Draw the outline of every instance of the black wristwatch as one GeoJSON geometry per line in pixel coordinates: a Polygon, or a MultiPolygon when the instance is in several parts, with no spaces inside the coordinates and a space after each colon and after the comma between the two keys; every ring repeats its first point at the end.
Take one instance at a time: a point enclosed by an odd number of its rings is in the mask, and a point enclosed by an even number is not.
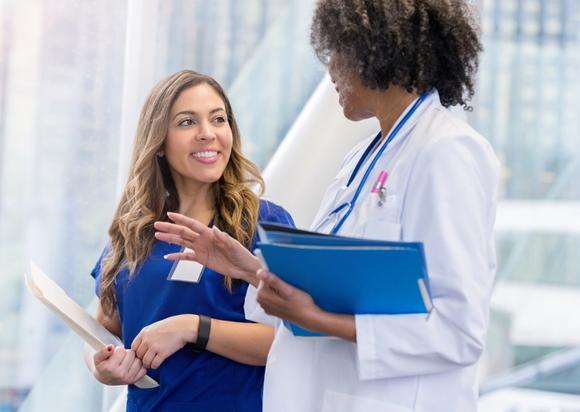
{"type": "Polygon", "coordinates": [[[209,340],[210,333],[211,327],[211,318],[207,316],[203,315],[198,315],[199,317],[198,329],[197,334],[197,338],[196,342],[191,344],[191,349],[195,352],[203,352],[205,349],[209,340]]]}

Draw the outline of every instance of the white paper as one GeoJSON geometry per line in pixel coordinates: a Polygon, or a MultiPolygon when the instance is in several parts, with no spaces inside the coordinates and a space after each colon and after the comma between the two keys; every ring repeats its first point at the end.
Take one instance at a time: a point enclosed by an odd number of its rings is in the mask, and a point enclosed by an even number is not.
{"type": "MultiPolygon", "coordinates": [[[[66,294],[64,290],[60,287],[32,262],[31,268],[29,273],[25,273],[25,282],[29,291],[45,305],[58,315],[75,332],[97,352],[109,344],[120,346],[124,346],[120,340],[99,323],[83,308],[66,294]]],[[[155,380],[146,375],[135,384],[138,388],[153,388],[159,386],[155,380]]]]}
{"type": "MultiPolygon", "coordinates": [[[[172,269],[169,274],[168,279],[174,281],[181,281],[194,283],[198,283],[201,277],[203,272],[204,266],[197,262],[188,260],[177,260],[174,264],[172,269]]],[[[183,253],[184,253],[193,251],[186,247],[183,253]]]]}

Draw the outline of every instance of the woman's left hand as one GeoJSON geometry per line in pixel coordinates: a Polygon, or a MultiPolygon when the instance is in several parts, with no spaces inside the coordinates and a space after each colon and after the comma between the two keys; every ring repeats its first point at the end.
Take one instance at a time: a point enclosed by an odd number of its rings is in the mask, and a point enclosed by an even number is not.
{"type": "Polygon", "coordinates": [[[142,361],[144,367],[147,368],[157,369],[163,362],[167,358],[187,344],[189,342],[195,342],[199,319],[198,315],[188,314],[174,316],[161,320],[143,328],[133,341],[131,348],[142,361]]]}
{"type": "Polygon", "coordinates": [[[309,330],[344,339],[356,343],[356,331],[355,316],[348,314],[338,314],[326,311],[317,306],[312,297],[306,292],[294,287],[268,271],[261,269],[256,273],[261,282],[258,287],[257,300],[266,313],[289,321],[309,330]]]}
{"type": "Polygon", "coordinates": [[[257,300],[266,313],[292,322],[305,327],[308,325],[321,310],[315,303],[311,296],[307,293],[285,282],[281,279],[273,274],[265,270],[259,270],[257,275],[260,280],[257,295],[257,300]]]}

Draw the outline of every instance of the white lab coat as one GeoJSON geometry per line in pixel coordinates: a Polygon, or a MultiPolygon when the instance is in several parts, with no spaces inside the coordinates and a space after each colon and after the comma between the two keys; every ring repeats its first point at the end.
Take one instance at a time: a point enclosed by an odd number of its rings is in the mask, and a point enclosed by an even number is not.
{"type": "MultiPolygon", "coordinates": [[[[264,395],[264,412],[362,412],[377,411],[400,412],[467,412],[476,410],[478,391],[476,370],[487,330],[490,295],[496,267],[493,237],[499,164],[489,143],[468,125],[441,106],[437,92],[432,92],[390,144],[373,170],[353,211],[339,232],[343,235],[380,239],[424,242],[434,308],[430,315],[356,315],[357,344],[336,338],[295,337],[283,326],[279,325],[267,362],[264,395]],[[386,203],[379,207],[377,194],[369,193],[381,170],[388,170],[386,203]]],[[[346,183],[359,158],[371,141],[372,136],[359,144],[347,155],[340,171],[326,193],[312,228],[329,233],[336,220],[327,218],[329,211],[352,197],[371,158],[366,161],[349,188],[345,189],[346,183]]],[[[266,320],[258,309],[248,316],[259,321],[266,320]]]]}

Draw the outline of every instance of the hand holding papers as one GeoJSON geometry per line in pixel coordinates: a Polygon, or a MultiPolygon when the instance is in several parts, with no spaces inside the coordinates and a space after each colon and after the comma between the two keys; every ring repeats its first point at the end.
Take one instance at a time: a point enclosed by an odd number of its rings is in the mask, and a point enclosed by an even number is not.
{"type": "MultiPolygon", "coordinates": [[[[258,247],[269,270],[290,284],[310,294],[320,307],[328,312],[351,314],[397,314],[428,313],[432,308],[428,278],[422,244],[418,243],[382,241],[342,237],[304,231],[272,224],[259,224],[260,241],[258,247]]],[[[296,335],[313,335],[292,324],[291,329],[296,335]]]]}
{"type": "MultiPolygon", "coordinates": [[[[75,332],[96,351],[100,350],[109,344],[119,346],[123,346],[122,342],[94,319],[91,315],[73,300],[53,281],[35,265],[31,264],[30,272],[25,274],[25,280],[27,287],[31,293],[45,305],[59,316],[75,332]]],[[[153,379],[146,375],[135,384],[138,388],[153,388],[159,386],[153,379]]]]}

